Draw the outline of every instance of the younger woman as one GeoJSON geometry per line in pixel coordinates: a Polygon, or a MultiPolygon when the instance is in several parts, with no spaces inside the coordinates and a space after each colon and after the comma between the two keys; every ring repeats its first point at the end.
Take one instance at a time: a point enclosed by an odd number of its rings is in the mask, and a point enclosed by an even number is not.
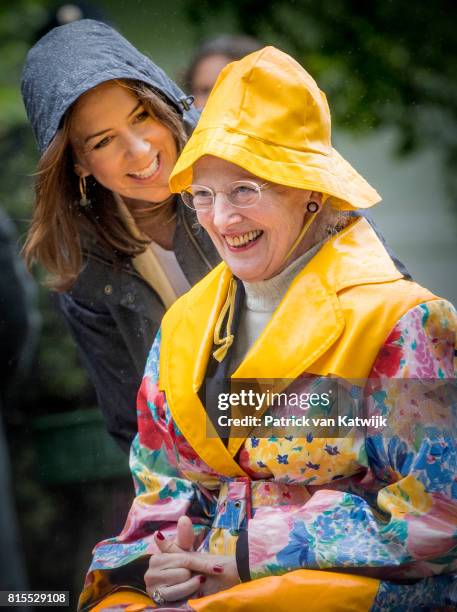
{"type": "Polygon", "coordinates": [[[35,208],[24,254],[29,265],[37,260],[52,274],[51,286],[60,292],[60,305],[82,353],[109,431],[126,452],[137,430],[135,400],[148,350],[165,310],[219,261],[214,248],[204,232],[195,232],[192,212],[176,206],[178,198],[170,193],[168,179],[178,154],[196,123],[197,114],[191,107],[192,101],[152,62],[109,26],[93,20],[81,20],[52,30],[31,49],[27,57],[22,82],[24,103],[41,153],[37,176],[35,208]]]}

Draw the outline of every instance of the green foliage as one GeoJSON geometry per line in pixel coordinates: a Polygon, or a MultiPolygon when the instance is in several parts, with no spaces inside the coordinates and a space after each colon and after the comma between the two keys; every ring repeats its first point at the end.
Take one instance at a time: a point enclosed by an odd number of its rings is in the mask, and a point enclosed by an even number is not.
{"type": "Polygon", "coordinates": [[[438,0],[432,3],[401,0],[363,2],[357,0],[252,0],[186,0],[183,7],[194,27],[198,39],[213,35],[211,29],[217,16],[230,14],[235,30],[257,37],[267,44],[275,44],[293,55],[317,80],[328,96],[334,122],[344,129],[359,133],[378,126],[396,127],[398,135],[398,153],[403,154],[432,145],[441,149],[447,163],[449,180],[455,196],[457,185],[453,170],[457,159],[457,38],[455,34],[457,4],[449,0],[438,0]]]}
{"type": "Polygon", "coordinates": [[[46,16],[46,9],[50,2],[45,0],[2,0],[2,5],[0,9],[0,118],[0,139],[8,128],[23,121],[25,117],[18,86],[22,64],[26,53],[30,45],[30,40],[39,25],[44,23],[46,16]]]}

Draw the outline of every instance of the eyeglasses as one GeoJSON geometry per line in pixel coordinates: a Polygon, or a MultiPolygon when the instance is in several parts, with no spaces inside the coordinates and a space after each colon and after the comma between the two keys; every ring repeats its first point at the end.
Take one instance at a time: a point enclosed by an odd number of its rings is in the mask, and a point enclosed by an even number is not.
{"type": "Polygon", "coordinates": [[[191,185],[181,192],[181,196],[184,204],[193,210],[200,211],[208,211],[213,208],[217,193],[224,193],[229,201],[234,207],[241,208],[246,208],[254,206],[259,202],[262,196],[262,191],[270,186],[267,182],[260,185],[252,181],[236,181],[229,184],[225,190],[220,190],[216,191],[209,187],[198,185],[191,185]]]}

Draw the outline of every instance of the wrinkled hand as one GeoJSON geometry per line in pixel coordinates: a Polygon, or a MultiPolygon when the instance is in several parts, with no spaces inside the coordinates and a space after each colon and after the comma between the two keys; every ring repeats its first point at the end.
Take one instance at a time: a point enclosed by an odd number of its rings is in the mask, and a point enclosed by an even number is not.
{"type": "Polygon", "coordinates": [[[155,542],[160,552],[151,556],[148,569],[144,577],[147,592],[150,596],[155,589],[160,588],[160,592],[167,601],[176,601],[182,598],[179,593],[185,592],[192,587],[191,593],[195,592],[200,584],[199,580],[188,583],[192,577],[191,571],[185,568],[176,569],[175,567],[167,568],[167,561],[165,553],[183,553],[193,550],[194,537],[191,520],[186,516],[182,516],[177,523],[177,530],[175,538],[165,538],[163,534],[158,530],[154,535],[155,542]],[[179,585],[181,588],[177,590],[172,588],[179,585]]]}
{"type": "Polygon", "coordinates": [[[211,555],[206,553],[198,553],[193,551],[194,536],[190,519],[182,516],[178,521],[176,538],[165,538],[160,532],[156,532],[155,537],[156,545],[161,552],[150,557],[149,567],[145,575],[146,589],[150,596],[155,589],[159,589],[161,594],[165,600],[171,602],[214,593],[231,587],[240,582],[235,560],[231,557],[211,555]]]}
{"type": "Polygon", "coordinates": [[[145,578],[148,594],[152,593],[154,589],[159,589],[161,594],[166,601],[177,601],[212,594],[231,587],[240,582],[235,561],[232,557],[220,556],[190,551],[188,552],[158,554],[152,557],[145,578]]]}

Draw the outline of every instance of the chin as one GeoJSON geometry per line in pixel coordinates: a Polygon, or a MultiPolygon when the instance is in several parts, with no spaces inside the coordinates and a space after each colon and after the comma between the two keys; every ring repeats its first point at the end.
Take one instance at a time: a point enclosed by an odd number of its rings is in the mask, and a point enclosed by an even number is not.
{"type": "Polygon", "coordinates": [[[252,265],[256,262],[250,261],[251,262],[246,261],[242,262],[237,258],[233,257],[227,257],[225,260],[233,275],[245,282],[258,282],[264,280],[267,275],[267,271],[264,266],[260,267],[259,265],[252,265]]]}
{"type": "Polygon", "coordinates": [[[231,268],[232,274],[242,281],[251,283],[256,282],[263,280],[263,276],[255,272],[251,272],[244,270],[237,270],[235,266],[235,268],[231,268]]]}
{"type": "Polygon", "coordinates": [[[132,200],[142,201],[152,203],[160,203],[166,200],[171,196],[171,192],[165,190],[140,190],[136,191],[128,196],[132,200]]]}

